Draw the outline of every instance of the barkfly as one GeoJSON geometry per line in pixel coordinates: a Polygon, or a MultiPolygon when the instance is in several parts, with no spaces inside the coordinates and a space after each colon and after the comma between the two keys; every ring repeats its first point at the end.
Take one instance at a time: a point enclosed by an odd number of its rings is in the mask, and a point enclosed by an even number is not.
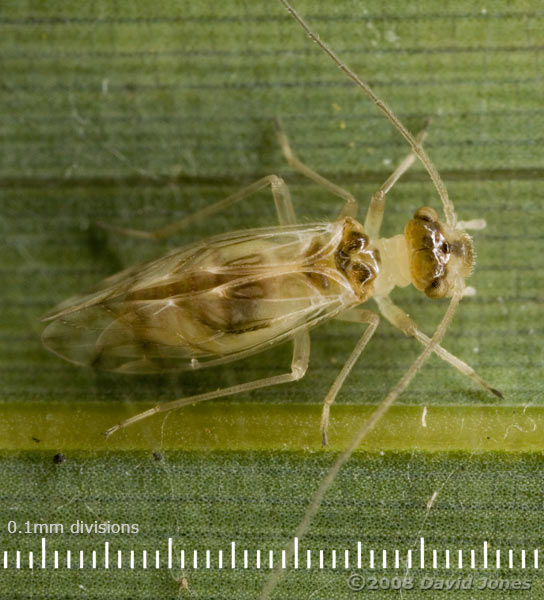
{"type": "MultiPolygon", "coordinates": [[[[411,144],[412,150],[372,197],[363,225],[357,219],[357,200],[347,191],[326,179],[296,158],[278,121],[276,134],[288,165],[345,201],[339,216],[335,221],[303,225],[297,224],[288,188],[282,179],[273,174],[186,218],[154,232],[112,228],[126,234],[153,239],[165,237],[194,222],[247,198],[269,186],[278,216],[279,226],[227,233],[173,251],[158,259],[130,268],[103,281],[91,292],[68,299],[43,317],[49,323],[41,336],[47,349],[73,363],[126,374],[147,374],[199,370],[238,360],[290,339],[293,349],[290,372],[158,405],[107,430],[106,435],[151,415],[190,404],[298,380],[304,376],[310,359],[310,329],[329,319],[337,318],[364,325],[366,329],[325,397],[321,423],[322,442],[326,445],[330,406],[355,363],[375,331],[379,321],[378,314],[360,306],[373,297],[382,316],[425,346],[427,355],[433,352],[489,391],[496,393],[469,366],[440,346],[437,338],[442,336],[461,297],[466,293],[465,278],[471,273],[474,261],[472,242],[464,229],[483,227],[483,221],[458,222],[444,185],[421,145],[424,131],[415,140],[380,100],[360,80],[356,79],[411,144]],[[379,237],[387,192],[418,157],[424,163],[442,199],[446,220],[440,221],[434,208],[419,208],[402,233],[391,238],[379,237]],[[389,297],[394,287],[411,285],[431,298],[452,297],[446,317],[432,341],[389,297]]],[[[414,364],[408,374],[410,380],[421,365],[414,364]]],[[[306,27],[296,13],[284,2],[295,18],[306,27]]],[[[307,31],[327,52],[331,53],[308,29],[307,31]]],[[[338,66],[352,75],[335,57],[338,66]]]]}

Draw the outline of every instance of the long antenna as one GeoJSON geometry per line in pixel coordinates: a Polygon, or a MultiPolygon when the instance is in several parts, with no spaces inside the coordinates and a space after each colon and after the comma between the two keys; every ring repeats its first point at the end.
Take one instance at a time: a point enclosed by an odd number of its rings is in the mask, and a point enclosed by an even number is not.
{"type": "Polygon", "coordinates": [[[303,19],[291,6],[286,0],[280,0],[290,14],[301,26],[307,34],[335,63],[349,78],[353,80],[387,117],[409,144],[428,172],[442,202],[447,224],[453,229],[456,224],[456,214],[444,183],[437,170],[423,148],[406,128],[393,112],[355,72],[351,68],[341,61],[339,57],[310,28],[303,19]]]}

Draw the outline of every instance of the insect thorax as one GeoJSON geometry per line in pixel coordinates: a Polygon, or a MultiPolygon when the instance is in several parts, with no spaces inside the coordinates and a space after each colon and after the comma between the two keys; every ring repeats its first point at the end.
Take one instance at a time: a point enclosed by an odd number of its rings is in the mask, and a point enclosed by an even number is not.
{"type": "Polygon", "coordinates": [[[371,246],[368,236],[364,233],[362,225],[350,217],[346,217],[343,223],[342,237],[334,256],[336,269],[346,277],[359,301],[363,302],[372,296],[374,289],[374,281],[379,274],[380,264],[380,251],[371,246]]]}

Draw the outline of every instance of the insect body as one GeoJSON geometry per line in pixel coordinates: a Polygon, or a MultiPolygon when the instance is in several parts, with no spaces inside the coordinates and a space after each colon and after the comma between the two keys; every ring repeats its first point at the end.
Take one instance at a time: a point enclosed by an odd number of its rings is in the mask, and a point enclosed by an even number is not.
{"type": "Polygon", "coordinates": [[[106,435],[143,418],[181,406],[300,379],[306,373],[310,352],[309,330],[325,320],[337,317],[367,326],[325,398],[321,424],[322,441],[326,444],[330,405],[380,322],[377,314],[360,306],[372,297],[385,318],[426,347],[423,357],[411,367],[393,398],[401,392],[431,351],[498,396],[468,365],[438,345],[461,297],[466,293],[465,280],[472,270],[474,259],[471,240],[464,230],[485,226],[482,220],[459,222],[441,179],[421,146],[425,132],[413,138],[380,99],[317,38],[285,0],[281,0],[308,33],[379,106],[411,145],[412,150],[373,196],[363,224],[357,221],[357,201],[349,192],[332,183],[298,160],[278,122],[277,131],[282,150],[290,166],[345,201],[338,220],[310,225],[297,225],[289,191],[283,180],[274,175],[267,176],[227,198],[183,220],[151,233],[124,229],[118,231],[146,238],[164,237],[193,222],[247,198],[266,186],[271,187],[280,226],[237,232],[214,237],[114,275],[87,294],[67,300],[43,318],[50,322],[42,335],[45,346],[73,363],[124,373],[161,373],[210,367],[246,357],[289,339],[294,343],[290,372],[162,404],[124,421],[107,431],[106,435]],[[379,237],[387,193],[418,157],[425,165],[441,197],[446,219],[442,222],[432,207],[419,208],[401,234],[389,239],[379,237]],[[389,297],[393,287],[411,285],[432,298],[452,297],[449,309],[432,341],[389,297]]]}
{"type": "MultiPolygon", "coordinates": [[[[463,292],[464,280],[473,267],[472,241],[463,231],[440,222],[433,208],[420,208],[401,234],[389,239],[378,237],[386,192],[415,159],[412,152],[375,195],[363,227],[354,217],[358,203],[348,194],[295,159],[286,136],[278,124],[278,134],[283,151],[292,166],[347,200],[337,221],[297,226],[287,186],[276,176],[267,177],[206,210],[207,214],[247,197],[267,185],[271,186],[281,226],[223,234],[175,251],[156,260],[126,270],[107,279],[88,294],[69,299],[43,318],[50,322],[43,334],[44,345],[60,356],[74,363],[122,373],[161,373],[200,369],[239,359],[291,338],[295,345],[290,373],[163,404],[129,419],[109,430],[107,434],[151,414],[192,403],[298,379],[305,374],[309,358],[309,329],[334,316],[366,324],[368,328],[326,397],[322,420],[322,437],[325,444],[329,409],[343,381],[379,323],[376,314],[357,307],[373,296],[385,317],[423,343],[430,343],[408,316],[391,302],[388,295],[394,287],[412,284],[432,298],[463,292]]],[[[434,350],[446,360],[487,387],[468,366],[439,346],[434,350]]],[[[127,230],[129,234],[155,237],[159,235],[127,230]]]]}

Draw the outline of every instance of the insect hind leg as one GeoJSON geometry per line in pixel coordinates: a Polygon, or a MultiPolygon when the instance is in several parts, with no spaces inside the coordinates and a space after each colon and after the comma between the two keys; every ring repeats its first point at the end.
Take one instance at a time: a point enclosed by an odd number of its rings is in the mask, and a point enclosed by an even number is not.
{"type": "Polygon", "coordinates": [[[310,351],[310,338],[307,331],[296,333],[293,339],[293,352],[290,372],[275,376],[232,386],[221,390],[217,390],[164,403],[122,421],[104,432],[106,439],[119,430],[153,415],[170,411],[187,405],[237,394],[249,392],[254,390],[299,380],[305,375],[309,363],[310,351]]]}
{"type": "Polygon", "coordinates": [[[194,223],[231,207],[235,204],[253,195],[265,187],[270,186],[280,225],[296,224],[295,214],[288,187],[281,177],[272,174],[262,178],[229,196],[166,226],[152,231],[139,230],[114,226],[108,223],[98,222],[99,227],[124,235],[152,240],[158,240],[166,238],[172,235],[194,223]]]}

